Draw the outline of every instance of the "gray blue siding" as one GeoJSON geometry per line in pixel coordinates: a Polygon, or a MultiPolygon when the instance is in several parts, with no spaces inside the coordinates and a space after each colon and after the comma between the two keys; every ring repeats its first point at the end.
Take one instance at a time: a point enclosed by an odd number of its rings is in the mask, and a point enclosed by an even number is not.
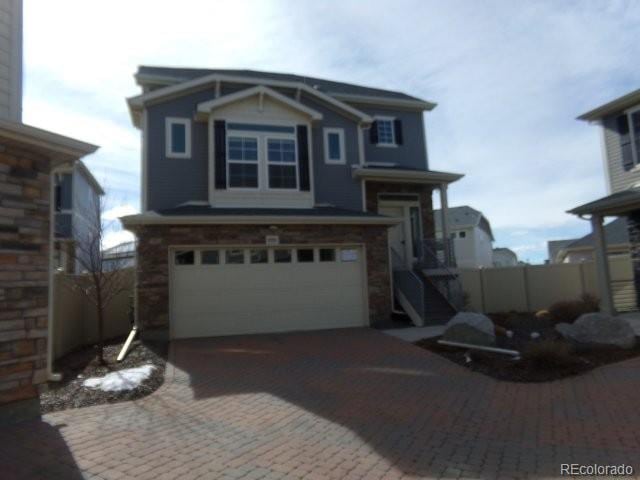
{"type": "Polygon", "coordinates": [[[633,168],[630,170],[624,170],[620,136],[618,132],[616,119],[618,115],[612,115],[604,118],[603,122],[605,149],[607,161],[607,171],[611,193],[619,192],[626,189],[635,184],[640,183],[640,168],[633,168]]]}

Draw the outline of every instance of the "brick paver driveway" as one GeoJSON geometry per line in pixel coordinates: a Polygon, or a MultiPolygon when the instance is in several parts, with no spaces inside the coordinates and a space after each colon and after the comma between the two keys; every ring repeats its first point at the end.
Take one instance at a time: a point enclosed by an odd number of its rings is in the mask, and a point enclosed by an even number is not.
{"type": "Polygon", "coordinates": [[[176,341],[171,358],[176,367],[167,371],[167,382],[157,393],[138,401],[47,414],[42,421],[25,423],[0,430],[0,478],[134,478],[138,479],[243,478],[336,478],[467,477],[493,479],[501,476],[542,478],[558,476],[561,463],[639,464],[640,456],[640,359],[601,368],[590,374],[565,381],[535,385],[501,383],[470,372],[432,354],[375,331],[358,329],[294,334],[176,341]]]}

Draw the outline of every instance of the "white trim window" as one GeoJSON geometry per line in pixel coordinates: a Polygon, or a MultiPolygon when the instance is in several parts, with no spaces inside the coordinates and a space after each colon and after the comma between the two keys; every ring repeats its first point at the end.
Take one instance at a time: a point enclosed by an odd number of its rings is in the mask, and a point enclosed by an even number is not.
{"type": "Polygon", "coordinates": [[[380,117],[376,116],[375,118],[377,129],[377,146],[397,146],[395,135],[395,123],[394,125],[395,118],[391,117],[380,117]]]}
{"type": "Polygon", "coordinates": [[[338,128],[324,128],[324,155],[326,164],[346,164],[346,160],[344,138],[344,129],[338,128]]]}
{"type": "Polygon", "coordinates": [[[294,138],[276,137],[266,137],[267,160],[268,188],[281,190],[283,189],[294,190],[298,190],[298,171],[296,142],[294,138]]]}
{"type": "Polygon", "coordinates": [[[258,137],[251,136],[229,135],[227,138],[227,186],[231,189],[259,189],[258,154],[258,137]]]}
{"type": "Polygon", "coordinates": [[[165,125],[165,138],[166,158],[191,158],[191,121],[186,118],[167,117],[165,125]]]}
{"type": "Polygon", "coordinates": [[[623,150],[623,163],[629,167],[640,165],[640,105],[627,110],[617,119],[618,125],[618,132],[621,138],[621,146],[623,150]]]}

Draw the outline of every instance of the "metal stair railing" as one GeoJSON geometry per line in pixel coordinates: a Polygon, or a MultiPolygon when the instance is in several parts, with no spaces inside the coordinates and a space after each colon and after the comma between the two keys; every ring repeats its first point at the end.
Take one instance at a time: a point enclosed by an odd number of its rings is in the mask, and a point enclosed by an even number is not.
{"type": "Polygon", "coordinates": [[[425,292],[422,278],[411,269],[407,267],[406,263],[398,253],[391,247],[391,259],[393,275],[394,287],[406,300],[419,318],[419,322],[424,324],[425,320],[425,292]]]}
{"type": "Polygon", "coordinates": [[[422,243],[421,256],[417,263],[415,268],[420,270],[429,269],[439,270],[442,274],[438,275],[424,275],[427,281],[430,281],[456,311],[462,310],[464,303],[464,291],[458,275],[454,270],[453,272],[451,265],[455,265],[455,257],[453,251],[453,242],[449,239],[444,240],[426,240],[422,243]],[[449,262],[445,262],[445,256],[444,241],[449,242],[449,262]],[[442,247],[442,254],[439,256],[438,247],[442,247]]]}

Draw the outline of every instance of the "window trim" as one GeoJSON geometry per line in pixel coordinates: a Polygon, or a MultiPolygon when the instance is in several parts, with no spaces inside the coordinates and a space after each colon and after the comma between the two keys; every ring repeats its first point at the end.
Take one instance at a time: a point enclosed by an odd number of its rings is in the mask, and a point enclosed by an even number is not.
{"type": "Polygon", "coordinates": [[[189,118],[175,117],[166,117],[165,122],[165,154],[166,158],[171,158],[180,159],[191,158],[191,121],[189,118]],[[185,152],[177,152],[173,151],[172,126],[175,124],[181,124],[185,126],[185,152]]]}
{"type": "Polygon", "coordinates": [[[255,192],[261,189],[261,176],[260,172],[261,168],[260,155],[261,144],[259,135],[246,134],[229,135],[228,130],[225,137],[226,147],[226,164],[225,166],[226,170],[227,190],[255,192]],[[257,171],[257,183],[256,187],[235,187],[231,185],[230,166],[232,164],[243,164],[256,165],[257,171]],[[250,138],[256,141],[256,153],[257,157],[255,161],[249,160],[236,160],[230,159],[230,151],[229,144],[231,136],[239,138],[250,138]]]}
{"type": "Polygon", "coordinates": [[[266,186],[265,187],[265,191],[274,192],[300,192],[299,166],[298,155],[298,149],[297,138],[295,134],[288,134],[283,133],[279,134],[270,134],[264,135],[262,148],[263,148],[265,158],[264,165],[266,186]],[[280,166],[289,166],[295,167],[295,178],[296,184],[295,188],[272,188],[270,185],[270,177],[269,168],[271,165],[280,166]],[[294,162],[269,162],[268,147],[269,140],[289,140],[293,142],[294,146],[294,162]]]}
{"type": "Polygon", "coordinates": [[[623,111],[627,118],[632,154],[634,167],[638,167],[640,164],[640,153],[637,148],[637,143],[635,142],[640,142],[640,138],[636,138],[636,133],[634,129],[633,115],[640,113],[640,105],[637,105],[623,111]]]}
{"type": "Polygon", "coordinates": [[[324,160],[326,164],[333,165],[345,165],[346,163],[345,145],[344,134],[344,128],[335,128],[323,128],[324,146],[324,160]],[[338,134],[339,139],[340,158],[337,160],[329,158],[329,134],[338,134]]]}
{"type": "MultiPolygon", "coordinates": [[[[391,132],[393,141],[391,143],[387,142],[380,142],[380,134],[378,129],[378,142],[374,145],[380,147],[392,148],[399,147],[396,141],[395,130],[395,122],[396,118],[389,116],[375,116],[374,119],[376,122],[383,121],[387,121],[391,123],[391,132]]],[[[376,128],[379,128],[379,124],[380,123],[376,124],[376,128]]]]}

